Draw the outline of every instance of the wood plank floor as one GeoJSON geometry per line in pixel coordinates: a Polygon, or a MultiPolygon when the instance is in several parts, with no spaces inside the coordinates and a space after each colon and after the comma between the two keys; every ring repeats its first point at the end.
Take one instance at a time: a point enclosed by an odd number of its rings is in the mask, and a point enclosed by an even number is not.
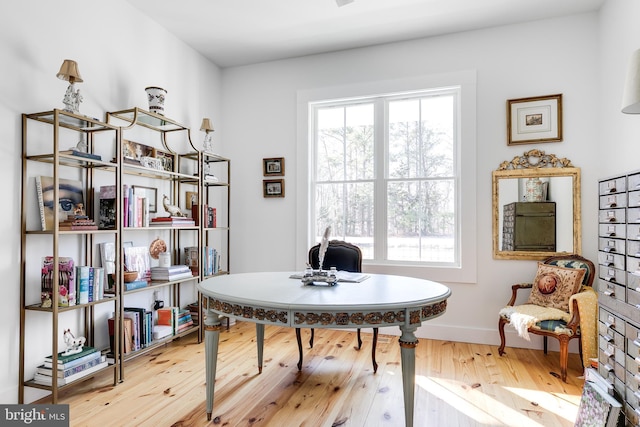
{"type": "MultiPolygon", "coordinates": [[[[294,329],[265,327],[264,370],[258,375],[254,324],[241,322],[221,334],[213,419],[208,423],[205,415],[204,346],[193,338],[184,338],[152,353],[127,362],[125,381],[113,387],[111,374],[105,373],[60,394],[59,403],[69,403],[71,426],[253,426],[316,426],[320,427],[341,426],[404,426],[400,349],[395,336],[379,336],[377,356],[379,367],[377,374],[373,374],[370,357],[371,335],[363,330],[363,349],[356,352],[356,333],[317,328],[314,349],[306,349],[302,372],[297,371],[297,349],[294,329]]],[[[497,426],[538,427],[573,426],[583,384],[578,355],[570,355],[568,384],[559,379],[558,353],[508,348],[506,356],[500,357],[495,346],[421,339],[416,351],[416,393],[415,426],[497,426]]],[[[303,341],[309,332],[303,330],[303,341]]]]}

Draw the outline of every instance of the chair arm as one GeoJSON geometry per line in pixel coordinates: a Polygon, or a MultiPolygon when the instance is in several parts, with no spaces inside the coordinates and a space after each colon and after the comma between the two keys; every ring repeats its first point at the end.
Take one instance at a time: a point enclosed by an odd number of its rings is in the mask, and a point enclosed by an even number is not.
{"type": "Polygon", "coordinates": [[[580,317],[578,305],[578,301],[574,298],[572,301],[572,315],[571,319],[567,323],[566,328],[568,328],[572,330],[574,334],[575,334],[580,324],[580,317]]]}
{"type": "Polygon", "coordinates": [[[531,289],[533,285],[530,283],[518,283],[520,284],[516,284],[512,285],[512,294],[511,298],[507,304],[507,306],[513,306],[515,303],[517,296],[517,294],[518,290],[523,289],[531,289]]]}

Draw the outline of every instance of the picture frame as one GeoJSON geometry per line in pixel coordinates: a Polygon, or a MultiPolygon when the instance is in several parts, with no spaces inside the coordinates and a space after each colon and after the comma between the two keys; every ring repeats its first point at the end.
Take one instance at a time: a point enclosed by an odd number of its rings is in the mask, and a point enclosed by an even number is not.
{"type": "Polygon", "coordinates": [[[278,197],[284,197],[285,195],[284,179],[276,179],[272,180],[263,180],[263,197],[267,198],[278,197]]]}
{"type": "Polygon", "coordinates": [[[263,176],[284,176],[285,172],[284,167],[284,160],[283,156],[278,158],[263,158],[263,176]]]}
{"type": "Polygon", "coordinates": [[[169,152],[155,149],[154,153],[154,157],[160,159],[162,166],[164,171],[170,172],[174,172],[175,158],[175,154],[169,152]]]}
{"type": "Polygon", "coordinates": [[[191,209],[193,205],[197,205],[198,201],[198,193],[194,191],[186,191],[185,194],[185,201],[186,209],[189,210],[191,209]]]}
{"type": "Polygon", "coordinates": [[[135,185],[132,186],[134,194],[139,195],[142,197],[146,197],[149,201],[149,213],[157,213],[157,188],[135,185]]]}
{"type": "Polygon", "coordinates": [[[562,109],[562,94],[555,94],[543,96],[514,99],[507,100],[507,123],[508,145],[515,145],[532,143],[558,142],[563,140],[562,109]]]}
{"type": "Polygon", "coordinates": [[[141,161],[143,157],[155,157],[154,153],[155,149],[153,147],[149,146],[129,140],[122,139],[122,144],[123,160],[128,163],[138,165],[142,165],[141,161]]]}

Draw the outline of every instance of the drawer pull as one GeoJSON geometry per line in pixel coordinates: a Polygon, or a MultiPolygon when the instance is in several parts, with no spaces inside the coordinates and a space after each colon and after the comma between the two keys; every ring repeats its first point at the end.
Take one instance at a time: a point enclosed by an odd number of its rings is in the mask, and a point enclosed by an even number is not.
{"type": "Polygon", "coordinates": [[[608,335],[603,335],[602,338],[607,342],[611,342],[615,339],[612,336],[608,335]]]}
{"type": "Polygon", "coordinates": [[[608,364],[605,364],[603,367],[605,371],[610,372],[611,372],[615,369],[613,367],[608,364]]]}
{"type": "Polygon", "coordinates": [[[615,247],[611,247],[609,246],[605,248],[604,247],[603,251],[609,253],[615,253],[616,251],[615,252],[615,247]]]}
{"type": "MultiPolygon", "coordinates": [[[[640,347],[640,341],[636,340],[633,340],[633,343],[636,347],[640,347]]],[[[635,359],[638,364],[640,364],[640,356],[635,359]]]]}
{"type": "Polygon", "coordinates": [[[610,289],[607,289],[607,290],[603,292],[606,296],[614,297],[615,295],[615,291],[610,289]]]}

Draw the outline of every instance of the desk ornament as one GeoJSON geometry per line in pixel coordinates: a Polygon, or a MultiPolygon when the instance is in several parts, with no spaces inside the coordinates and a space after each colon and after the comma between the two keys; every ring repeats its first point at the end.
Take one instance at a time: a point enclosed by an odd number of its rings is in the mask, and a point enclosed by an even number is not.
{"type": "Polygon", "coordinates": [[[328,271],[323,270],[324,257],[328,247],[331,228],[329,225],[325,230],[322,238],[318,254],[319,266],[318,270],[312,269],[311,265],[307,264],[307,267],[301,280],[304,285],[321,285],[334,286],[338,283],[337,271],[335,267],[333,267],[328,271]]]}

